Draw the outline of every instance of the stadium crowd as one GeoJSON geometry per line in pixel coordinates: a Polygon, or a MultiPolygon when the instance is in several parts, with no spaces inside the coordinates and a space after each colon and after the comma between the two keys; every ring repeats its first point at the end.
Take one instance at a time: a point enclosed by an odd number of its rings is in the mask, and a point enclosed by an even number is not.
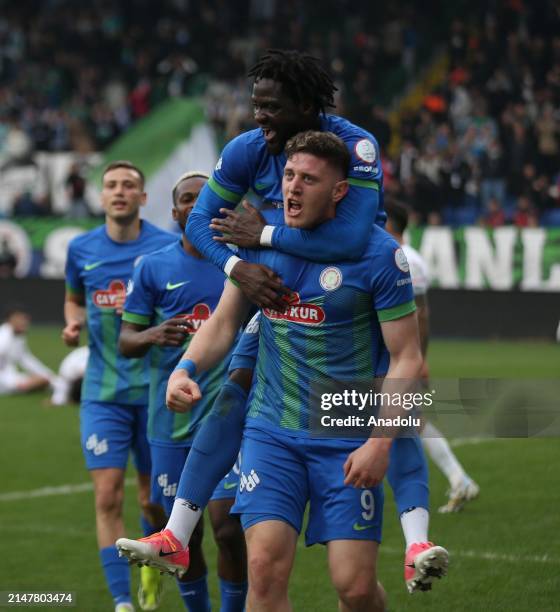
{"type": "Polygon", "coordinates": [[[560,39],[558,35],[559,15],[551,3],[543,3],[542,9],[530,11],[526,2],[492,3],[477,17],[474,29],[457,19],[452,24],[448,39],[449,68],[442,86],[428,93],[421,108],[402,117],[400,127],[402,146],[394,163],[389,161],[385,188],[412,204],[423,220],[432,223],[465,224],[479,221],[490,228],[510,222],[520,227],[560,224],[560,122],[560,39]]]}
{"type": "MultiPolygon", "coordinates": [[[[101,151],[166,97],[205,93],[207,116],[226,140],[253,126],[246,70],[267,47],[302,48],[326,62],[337,83],[336,111],[373,132],[383,149],[387,191],[417,210],[418,222],[459,224],[481,222],[493,228],[509,221],[520,226],[560,223],[558,96],[560,65],[559,15],[552,1],[544,2],[538,10],[525,0],[459,3],[450,10],[431,0],[420,9],[413,3],[400,1],[384,7],[352,4],[347,0],[327,0],[319,5],[299,0],[236,1],[166,0],[157,4],[138,0],[115,4],[98,0],[77,4],[62,0],[27,0],[6,7],[0,20],[0,169],[37,151],[101,151]],[[451,62],[444,83],[427,95],[421,108],[400,118],[401,147],[389,150],[392,131],[385,107],[406,83],[421,76],[422,61],[446,48],[451,62]],[[467,19],[452,19],[453,12],[466,11],[467,19]]],[[[75,166],[66,179],[74,217],[91,214],[83,200],[83,175],[75,166]]],[[[13,215],[36,215],[50,212],[49,202],[34,195],[22,194],[14,201],[13,215]]]]}

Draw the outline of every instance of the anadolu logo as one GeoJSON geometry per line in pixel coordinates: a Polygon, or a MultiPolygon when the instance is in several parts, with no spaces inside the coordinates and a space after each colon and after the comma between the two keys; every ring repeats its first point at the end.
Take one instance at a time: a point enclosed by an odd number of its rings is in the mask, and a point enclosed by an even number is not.
{"type": "Polygon", "coordinates": [[[95,291],[92,296],[93,303],[99,308],[106,309],[115,309],[123,306],[126,295],[126,286],[124,282],[120,280],[113,280],[109,285],[108,289],[95,291]]]}
{"type": "Polygon", "coordinates": [[[204,321],[208,320],[211,314],[211,311],[208,305],[202,303],[194,306],[192,313],[184,314],[179,316],[190,322],[190,327],[188,333],[192,335],[198,330],[204,321]]]}
{"type": "Polygon", "coordinates": [[[266,317],[272,320],[286,320],[306,325],[320,325],[325,319],[325,312],[320,306],[310,303],[301,303],[299,294],[294,292],[289,295],[285,295],[283,298],[287,303],[286,309],[282,312],[264,308],[263,312],[266,317]]]}

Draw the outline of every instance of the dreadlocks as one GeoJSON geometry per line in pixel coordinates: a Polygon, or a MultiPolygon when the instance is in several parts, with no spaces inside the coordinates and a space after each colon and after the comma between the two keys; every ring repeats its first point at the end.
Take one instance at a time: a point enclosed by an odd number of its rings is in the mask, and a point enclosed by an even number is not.
{"type": "Polygon", "coordinates": [[[298,103],[310,102],[317,108],[318,112],[325,113],[325,108],[334,106],[334,93],[337,89],[330,76],[316,57],[293,50],[269,49],[248,72],[248,77],[254,77],[255,82],[265,78],[280,82],[285,89],[286,93],[298,103]]]}

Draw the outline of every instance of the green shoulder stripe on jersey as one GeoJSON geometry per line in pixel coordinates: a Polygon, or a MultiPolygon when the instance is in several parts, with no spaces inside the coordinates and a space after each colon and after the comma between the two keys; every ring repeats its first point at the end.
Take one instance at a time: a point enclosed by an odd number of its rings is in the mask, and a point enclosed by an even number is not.
{"type": "Polygon", "coordinates": [[[241,195],[226,189],[221,186],[211,177],[208,181],[208,185],[213,192],[220,197],[225,200],[231,203],[236,204],[240,201],[242,197],[241,195]]]}
{"type": "Polygon", "coordinates": [[[349,185],[371,189],[379,191],[379,185],[377,182],[354,178],[347,178],[349,185]]]}
{"type": "Polygon", "coordinates": [[[70,284],[66,283],[65,286],[66,291],[71,294],[76,295],[84,295],[84,291],[79,289],[77,289],[71,286],[70,284]]]}
{"type": "Polygon", "coordinates": [[[151,320],[149,316],[136,314],[124,311],[122,315],[122,320],[127,322],[142,325],[149,325],[151,320]]]}
{"type": "Polygon", "coordinates": [[[398,319],[403,317],[415,311],[416,307],[414,300],[405,303],[394,307],[377,311],[378,319],[380,322],[384,322],[398,319]]]}

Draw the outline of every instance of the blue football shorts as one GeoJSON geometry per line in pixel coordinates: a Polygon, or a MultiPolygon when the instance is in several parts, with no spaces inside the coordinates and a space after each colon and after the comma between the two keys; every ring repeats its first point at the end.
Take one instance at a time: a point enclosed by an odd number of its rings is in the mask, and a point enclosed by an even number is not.
{"type": "MultiPolygon", "coordinates": [[[[169,517],[171,512],[181,474],[191,447],[167,446],[153,443],[150,445],[152,461],[151,486],[151,501],[162,506],[169,517]]],[[[232,469],[220,482],[215,489],[210,501],[235,498],[239,483],[239,462],[236,462],[232,469]]]]}
{"type": "Polygon", "coordinates": [[[150,450],[146,435],[147,419],[147,407],[86,400],[81,404],[80,417],[81,445],[88,470],[110,468],[117,468],[126,469],[130,452],[132,451],[135,465],[139,473],[151,474],[151,467],[150,450]]]}
{"type": "Polygon", "coordinates": [[[384,496],[382,485],[361,489],[344,485],[343,466],[349,454],[363,443],[359,440],[338,440],[303,438],[289,435],[276,431],[248,427],[245,431],[241,455],[241,469],[239,489],[232,512],[240,514],[244,530],[260,522],[268,520],[279,520],[287,523],[300,533],[306,505],[309,501],[309,516],[305,536],[307,546],[341,539],[381,541],[384,496]]]}

